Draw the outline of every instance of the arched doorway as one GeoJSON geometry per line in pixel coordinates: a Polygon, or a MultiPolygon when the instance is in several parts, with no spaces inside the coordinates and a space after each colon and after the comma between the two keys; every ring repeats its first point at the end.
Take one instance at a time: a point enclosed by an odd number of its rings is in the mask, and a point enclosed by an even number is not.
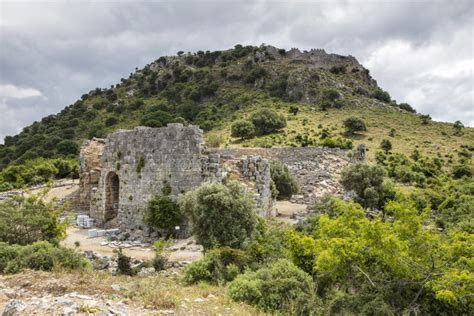
{"type": "Polygon", "coordinates": [[[119,204],[119,187],[120,187],[118,175],[114,172],[110,172],[106,178],[106,196],[105,211],[104,218],[105,222],[109,221],[113,219],[117,216],[118,212],[119,204]]]}

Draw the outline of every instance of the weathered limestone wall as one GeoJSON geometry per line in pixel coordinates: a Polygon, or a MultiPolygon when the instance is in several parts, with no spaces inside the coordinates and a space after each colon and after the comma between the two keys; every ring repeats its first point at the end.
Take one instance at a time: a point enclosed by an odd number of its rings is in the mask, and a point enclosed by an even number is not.
{"type": "Polygon", "coordinates": [[[102,158],[102,167],[100,179],[97,190],[95,211],[91,209],[91,217],[99,219],[106,218],[108,194],[107,184],[110,178],[109,174],[113,173],[119,178],[118,225],[122,230],[144,230],[143,215],[148,200],[161,191],[165,182],[171,186],[173,196],[177,196],[179,193],[188,191],[196,187],[202,182],[201,157],[202,131],[197,127],[191,126],[185,127],[180,124],[170,124],[166,127],[157,128],[138,127],[130,131],[121,130],[109,135],[105,142],[105,148],[102,158]]]}
{"type": "Polygon", "coordinates": [[[223,157],[259,156],[270,160],[277,160],[282,162],[288,167],[289,171],[296,179],[300,189],[300,193],[292,197],[292,202],[307,204],[312,204],[319,197],[327,193],[335,194],[343,192],[338,182],[341,170],[351,162],[346,150],[316,147],[305,147],[303,148],[237,148],[215,149],[210,150],[211,152],[218,153],[223,157]]]}
{"type": "Polygon", "coordinates": [[[79,199],[77,204],[76,202],[76,209],[82,213],[89,214],[90,210],[93,191],[97,190],[97,188],[100,178],[102,167],[102,163],[101,158],[104,150],[105,140],[101,139],[93,138],[94,139],[85,141],[81,147],[80,154],[80,178],[79,199]]]}

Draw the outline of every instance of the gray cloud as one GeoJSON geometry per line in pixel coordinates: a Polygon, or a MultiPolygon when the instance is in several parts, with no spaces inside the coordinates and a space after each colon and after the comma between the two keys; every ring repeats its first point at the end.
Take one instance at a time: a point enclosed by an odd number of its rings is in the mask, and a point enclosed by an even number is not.
{"type": "Polygon", "coordinates": [[[474,94],[473,27],[474,5],[469,1],[341,1],[335,2],[213,1],[133,2],[129,1],[105,2],[0,2],[0,138],[17,133],[21,128],[46,115],[55,113],[95,87],[107,87],[118,82],[120,78],[163,55],[175,54],[179,50],[187,51],[225,49],[232,47],[237,43],[258,45],[262,42],[285,48],[298,47],[302,49],[323,48],[330,52],[353,55],[370,70],[381,86],[400,102],[408,101],[419,111],[431,114],[435,119],[449,121],[460,119],[467,125],[474,126],[474,94]],[[11,90],[31,93],[23,97],[12,97],[11,90]],[[1,89],[7,85],[9,90],[1,89]]]}

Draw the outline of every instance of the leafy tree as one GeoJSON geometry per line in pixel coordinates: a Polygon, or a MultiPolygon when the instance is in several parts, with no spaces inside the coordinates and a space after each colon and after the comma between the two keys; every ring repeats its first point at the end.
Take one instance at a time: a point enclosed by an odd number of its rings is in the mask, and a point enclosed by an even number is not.
{"type": "Polygon", "coordinates": [[[270,169],[271,174],[271,178],[275,186],[276,191],[276,195],[275,197],[279,200],[289,200],[294,193],[295,195],[298,191],[298,186],[296,181],[289,173],[288,169],[285,165],[278,161],[272,161],[270,169]]]}
{"type": "Polygon", "coordinates": [[[380,148],[386,152],[386,153],[390,151],[392,149],[392,145],[391,141],[387,139],[383,139],[380,145],[380,148]]]}
{"type": "Polygon", "coordinates": [[[255,127],[257,135],[264,135],[272,133],[281,129],[286,126],[286,120],[283,115],[279,114],[272,110],[266,109],[262,109],[252,115],[251,119],[255,127]]]}
{"type": "Polygon", "coordinates": [[[79,152],[79,147],[77,143],[73,141],[69,140],[63,140],[56,147],[59,154],[62,154],[67,156],[70,155],[77,155],[79,152]]]}
{"type": "Polygon", "coordinates": [[[27,197],[19,196],[0,202],[0,242],[4,242],[23,245],[30,244],[37,241],[44,240],[57,245],[65,236],[66,223],[59,223],[59,218],[64,208],[62,207],[57,208],[53,206],[53,202],[45,202],[44,197],[46,190],[37,195],[32,194],[27,197]]]}
{"type": "Polygon", "coordinates": [[[245,120],[238,120],[232,125],[231,130],[231,136],[235,137],[239,137],[243,140],[244,139],[248,139],[254,136],[255,132],[255,128],[252,122],[245,120]]]}
{"type": "Polygon", "coordinates": [[[341,175],[341,182],[346,190],[353,190],[357,195],[356,200],[362,204],[366,208],[376,208],[374,207],[382,208],[386,200],[393,195],[389,185],[384,182],[384,169],[379,166],[373,166],[365,164],[354,164],[344,169],[341,175]]]}
{"type": "Polygon", "coordinates": [[[355,117],[348,117],[343,123],[344,126],[346,131],[346,134],[351,135],[352,135],[356,132],[368,131],[365,123],[362,119],[355,117]]]}
{"type": "Polygon", "coordinates": [[[252,197],[247,193],[242,185],[235,181],[231,181],[226,184],[210,183],[203,184],[195,190],[188,192],[178,200],[180,207],[189,215],[192,225],[193,232],[198,242],[206,249],[222,246],[228,246],[234,248],[241,248],[246,240],[252,236],[256,225],[256,215],[254,209],[252,197]]]}
{"type": "Polygon", "coordinates": [[[182,212],[177,203],[172,200],[170,196],[171,192],[171,188],[168,183],[164,183],[162,189],[161,194],[152,198],[148,203],[144,219],[146,224],[152,227],[165,230],[168,234],[173,231],[174,227],[178,225],[183,221],[184,217],[182,212]]]}

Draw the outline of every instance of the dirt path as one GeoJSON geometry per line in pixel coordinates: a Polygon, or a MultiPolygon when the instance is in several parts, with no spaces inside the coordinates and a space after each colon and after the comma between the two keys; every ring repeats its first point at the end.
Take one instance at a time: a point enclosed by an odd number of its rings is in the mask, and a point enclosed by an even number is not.
{"type": "MultiPolygon", "coordinates": [[[[70,227],[67,231],[67,238],[61,242],[62,245],[70,248],[74,248],[77,241],[79,244],[79,249],[83,251],[93,251],[102,255],[113,256],[115,255],[114,250],[118,249],[105,244],[108,240],[104,237],[89,238],[87,229],[82,229],[75,227],[70,227]]],[[[170,248],[168,259],[175,262],[182,261],[188,261],[192,262],[202,258],[202,252],[196,249],[193,239],[189,239],[174,240],[170,248]]],[[[155,257],[152,247],[147,247],[133,246],[128,248],[123,248],[123,252],[128,256],[143,260],[149,260],[155,257]]]]}
{"type": "Polygon", "coordinates": [[[293,217],[295,214],[304,212],[306,210],[307,206],[307,205],[302,204],[298,204],[287,201],[278,201],[274,204],[278,214],[277,219],[290,224],[295,224],[297,221],[293,217]]]}
{"type": "MultiPolygon", "coordinates": [[[[88,238],[88,229],[82,229],[75,227],[70,227],[67,231],[67,238],[61,242],[62,245],[71,248],[75,248],[75,243],[79,242],[79,248],[83,251],[93,251],[98,253],[102,255],[115,256],[114,250],[116,249],[101,244],[107,241],[106,238],[102,237],[88,238]]],[[[146,248],[136,249],[138,248],[131,248],[123,249],[123,252],[128,256],[139,259],[146,260],[152,259],[154,257],[154,253],[150,247],[146,248]]]]}

